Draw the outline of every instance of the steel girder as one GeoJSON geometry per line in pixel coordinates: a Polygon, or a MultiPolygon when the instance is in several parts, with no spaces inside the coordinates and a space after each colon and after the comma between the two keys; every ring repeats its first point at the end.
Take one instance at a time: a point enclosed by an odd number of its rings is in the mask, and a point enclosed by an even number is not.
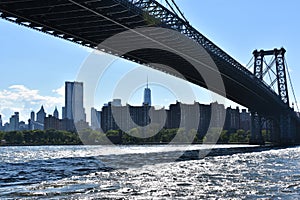
{"type": "MultiPolygon", "coordinates": [[[[235,69],[239,72],[245,75],[253,81],[257,86],[262,88],[267,93],[271,96],[279,96],[276,92],[271,89],[271,87],[262,80],[254,75],[248,70],[238,62],[203,35],[194,28],[188,23],[156,1],[154,0],[128,0],[136,6],[147,12],[151,16],[155,18],[161,20],[155,25],[159,26],[172,29],[178,31],[199,44],[205,48],[212,57],[217,58],[218,62],[235,69]]],[[[126,0],[117,0],[120,1],[128,1],[126,0]]]]}
{"type": "MultiPolygon", "coordinates": [[[[182,19],[154,0],[61,0],[41,1],[37,0],[4,0],[0,2],[0,13],[1,17],[11,21],[64,39],[90,47],[96,48],[99,43],[113,35],[129,29],[152,26],[168,28],[178,31],[205,48],[220,68],[224,79],[230,90],[239,90],[238,94],[234,93],[229,98],[242,104],[244,100],[249,100],[250,95],[254,95],[262,101],[258,102],[266,102],[265,98],[273,102],[273,104],[282,107],[280,99],[277,94],[245,68],[195,29],[187,22],[182,19]],[[242,98],[236,96],[241,93],[250,93],[242,98]],[[243,89],[249,91],[243,92],[243,89]],[[65,8],[66,12],[62,12],[65,8]],[[247,89],[244,85],[248,86],[247,89]]],[[[150,57],[156,59],[161,57],[159,53],[150,57]]],[[[168,57],[169,60],[174,60],[174,57],[168,57]]],[[[171,64],[180,66],[174,62],[171,64]]],[[[199,85],[199,82],[193,82],[199,85]]],[[[188,71],[188,68],[183,70],[188,71]]]]}

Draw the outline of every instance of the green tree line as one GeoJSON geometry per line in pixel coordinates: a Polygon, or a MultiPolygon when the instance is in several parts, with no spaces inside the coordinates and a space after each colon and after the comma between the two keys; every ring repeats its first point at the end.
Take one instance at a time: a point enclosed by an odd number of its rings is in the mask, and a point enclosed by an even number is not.
{"type": "Polygon", "coordinates": [[[2,144],[11,145],[67,145],[67,144],[71,145],[82,144],[80,138],[79,138],[77,133],[70,132],[58,130],[33,130],[31,131],[18,131],[4,132],[0,132],[0,136],[1,142],[2,144]]]}
{"type": "MultiPolygon", "coordinates": [[[[183,128],[175,129],[162,129],[156,134],[150,130],[146,131],[140,128],[134,128],[127,132],[128,133],[118,130],[110,130],[105,133],[89,129],[82,130],[78,133],[58,130],[44,130],[22,131],[0,132],[1,145],[74,145],[87,144],[91,145],[104,144],[143,144],[174,143],[180,143],[184,144],[197,143],[220,143],[224,144],[233,143],[249,143],[251,134],[250,131],[238,130],[234,132],[230,132],[226,130],[222,130],[217,128],[210,128],[204,137],[199,136],[196,130],[185,131],[183,128]]],[[[262,134],[266,142],[270,141],[270,133],[264,130],[263,129],[262,134]]]]}

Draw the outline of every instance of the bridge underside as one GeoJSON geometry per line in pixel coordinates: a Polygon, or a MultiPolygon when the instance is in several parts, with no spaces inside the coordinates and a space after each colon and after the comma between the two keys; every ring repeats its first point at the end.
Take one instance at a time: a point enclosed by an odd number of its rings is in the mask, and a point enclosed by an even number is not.
{"type": "MultiPolygon", "coordinates": [[[[160,12],[156,16],[126,0],[53,0],[49,1],[31,0],[2,0],[0,3],[0,12],[2,18],[73,42],[92,48],[97,48],[97,45],[112,36],[127,30],[145,27],[161,27],[176,30],[175,25],[168,24],[159,18],[160,12]]],[[[199,44],[203,46],[214,61],[220,72],[226,89],[226,97],[250,109],[263,114],[274,115],[279,115],[282,109],[286,109],[288,107],[281,102],[279,97],[241,65],[190,26],[185,24],[185,27],[189,27],[193,31],[197,33],[205,45],[199,44]]],[[[202,76],[194,70],[192,65],[183,58],[177,55],[157,49],[142,49],[136,51],[128,52],[124,57],[143,64],[152,63],[159,63],[167,65],[180,73],[189,81],[205,88],[206,84],[202,76]]],[[[177,17],[165,10],[163,11],[170,16],[177,17]]],[[[182,27],[184,22],[179,20],[180,24],[176,27],[182,27]]],[[[193,35],[188,38],[196,42],[193,35]]],[[[153,8],[149,5],[149,10],[153,8]]],[[[171,69],[168,73],[172,73],[171,69]]]]}

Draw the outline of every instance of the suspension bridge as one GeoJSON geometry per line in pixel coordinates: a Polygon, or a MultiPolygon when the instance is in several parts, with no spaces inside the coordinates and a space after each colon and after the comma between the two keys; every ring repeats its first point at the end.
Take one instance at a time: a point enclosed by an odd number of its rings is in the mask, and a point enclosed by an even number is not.
{"type": "Polygon", "coordinates": [[[177,75],[174,71],[178,72],[188,81],[213,91],[235,102],[248,108],[251,112],[251,144],[264,144],[261,132],[262,123],[266,123],[271,134],[273,143],[280,144],[295,144],[300,142],[300,121],[294,109],[290,107],[288,88],[288,80],[289,76],[285,57],[286,49],[280,49],[253,51],[253,71],[249,71],[245,66],[243,66],[197,30],[188,21],[173,0],[165,1],[166,6],[154,0],[53,0],[49,1],[29,0],[1,0],[0,5],[0,17],[6,20],[85,46],[103,51],[141,64],[152,67],[151,63],[158,63],[171,67],[167,68],[157,67],[157,69],[172,74],[177,75]],[[217,72],[207,64],[206,57],[195,57],[195,64],[206,73],[201,74],[186,59],[190,56],[189,52],[196,55],[208,55],[213,61],[217,68],[217,72]],[[219,73],[226,91],[219,90],[218,86],[208,86],[205,75],[219,73]],[[129,42],[141,42],[148,46],[127,52],[123,52],[129,42]],[[167,44],[173,44],[178,47],[177,54],[166,50],[166,48],[154,48],[154,43],[163,47],[167,44]],[[130,34],[123,34],[123,40],[102,44],[108,39],[114,36],[131,30],[130,34]],[[165,30],[173,30],[185,39],[177,41],[177,35],[167,35],[165,30]],[[267,64],[265,57],[273,56],[271,62],[267,64]],[[134,30],[143,29],[139,32],[134,30]],[[202,50],[206,51],[198,54],[202,50]]]}

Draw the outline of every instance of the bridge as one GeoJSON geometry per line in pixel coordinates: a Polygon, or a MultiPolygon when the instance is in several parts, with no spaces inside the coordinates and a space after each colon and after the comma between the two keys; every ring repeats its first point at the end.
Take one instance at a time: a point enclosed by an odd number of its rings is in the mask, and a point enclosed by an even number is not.
{"type": "Polygon", "coordinates": [[[261,132],[262,121],[266,121],[272,134],[273,142],[277,144],[294,144],[300,142],[300,120],[289,104],[287,85],[287,78],[284,59],[285,49],[277,49],[266,51],[254,51],[254,72],[252,73],[193,27],[184,17],[180,17],[177,13],[168,9],[154,0],[53,0],[49,1],[31,0],[0,0],[0,16],[4,19],[78,44],[97,49],[131,60],[138,63],[153,67],[152,63],[158,63],[171,68],[166,68],[158,65],[154,68],[177,76],[178,72],[186,80],[215,92],[250,109],[252,118],[251,139],[252,144],[263,144],[261,132]],[[270,68],[264,69],[263,57],[274,54],[276,67],[276,79],[271,85],[266,83],[263,78],[265,73],[270,68]],[[208,84],[204,74],[217,76],[217,72],[221,77],[225,88],[225,92],[216,85],[208,84]],[[126,45],[130,42],[140,42],[147,47],[125,52],[126,45]],[[123,40],[104,42],[110,38],[118,34],[122,35],[123,40]],[[185,39],[175,40],[179,35],[168,35],[164,30],[172,30],[185,39]],[[166,48],[175,43],[177,54],[166,48]],[[211,58],[217,70],[213,68],[205,56],[211,58]],[[271,87],[275,82],[278,86],[276,91],[271,87]],[[203,72],[195,71],[195,65],[203,72]],[[131,30],[137,30],[127,34],[122,34],[131,30]],[[193,64],[189,60],[197,60],[193,64]],[[194,57],[189,54],[200,55],[194,57]],[[156,47],[160,45],[161,49],[156,47]]]}

